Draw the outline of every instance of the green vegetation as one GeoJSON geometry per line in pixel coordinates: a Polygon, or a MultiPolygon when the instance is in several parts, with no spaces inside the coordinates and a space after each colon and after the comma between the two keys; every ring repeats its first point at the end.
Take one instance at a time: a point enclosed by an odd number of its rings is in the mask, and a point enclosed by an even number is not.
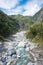
{"type": "Polygon", "coordinates": [[[18,20],[21,25],[22,23],[22,26],[24,27],[23,30],[24,28],[27,29],[29,27],[32,22],[32,16],[28,16],[18,15],[12,15],[10,16],[14,19],[17,19],[18,20]]]}
{"type": "Polygon", "coordinates": [[[29,38],[32,42],[34,42],[38,43],[38,46],[43,46],[43,6],[32,18],[33,24],[31,24],[27,31],[26,35],[28,39],[29,38]]]}
{"type": "Polygon", "coordinates": [[[43,19],[39,24],[35,24],[31,25],[29,30],[28,30],[26,34],[27,36],[27,38],[29,38],[34,42],[38,43],[39,46],[42,46],[43,44],[43,19]]]}
{"type": "Polygon", "coordinates": [[[17,20],[15,19],[13,19],[1,11],[0,12],[0,39],[4,37],[6,37],[11,34],[14,33],[16,33],[19,29],[19,25],[17,20]]]}

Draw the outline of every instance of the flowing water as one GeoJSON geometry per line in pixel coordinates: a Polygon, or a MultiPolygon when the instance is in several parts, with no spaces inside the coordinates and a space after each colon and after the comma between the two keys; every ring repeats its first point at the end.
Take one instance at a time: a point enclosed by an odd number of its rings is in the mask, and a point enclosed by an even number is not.
{"type": "MultiPolygon", "coordinates": [[[[0,44],[0,63],[3,63],[2,64],[3,65],[32,65],[34,64],[30,61],[28,60],[32,58],[32,57],[29,52],[29,48],[32,47],[30,48],[34,47],[33,44],[32,44],[29,42],[28,41],[26,38],[25,33],[25,31],[20,31],[22,32],[19,32],[10,36],[7,40],[6,38],[5,40],[1,45],[1,41],[0,44]]],[[[0,65],[1,65],[1,64],[0,64],[0,65]]]]}

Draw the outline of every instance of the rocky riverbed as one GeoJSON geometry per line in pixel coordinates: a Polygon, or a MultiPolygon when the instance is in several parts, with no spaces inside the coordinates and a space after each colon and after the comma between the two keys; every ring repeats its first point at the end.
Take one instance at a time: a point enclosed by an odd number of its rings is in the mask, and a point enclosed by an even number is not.
{"type": "MultiPolygon", "coordinates": [[[[22,32],[19,32],[15,34],[12,35],[6,39],[4,40],[6,41],[0,42],[0,65],[39,65],[43,65],[42,62],[41,60],[40,62],[39,56],[39,52],[37,52],[37,46],[38,45],[34,44],[27,39],[25,35],[25,31],[20,31],[22,32]],[[35,52],[35,50],[36,50],[36,51],[35,52]],[[40,64],[38,64],[38,63],[39,63],[40,64]]],[[[42,58],[41,59],[42,61],[42,58]]]]}

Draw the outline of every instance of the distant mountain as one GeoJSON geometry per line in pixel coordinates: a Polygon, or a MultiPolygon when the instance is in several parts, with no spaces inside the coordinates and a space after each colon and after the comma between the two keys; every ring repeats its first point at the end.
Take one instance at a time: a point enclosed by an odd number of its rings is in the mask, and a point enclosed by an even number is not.
{"type": "Polygon", "coordinates": [[[30,25],[34,23],[38,23],[43,20],[43,7],[33,16],[29,16],[17,15],[12,15],[10,16],[14,19],[17,19],[19,21],[20,27],[24,29],[24,28],[27,29],[30,25]]]}
{"type": "Polygon", "coordinates": [[[19,20],[13,19],[0,10],[0,38],[1,36],[5,37],[13,33],[15,33],[19,30],[19,26],[18,21],[19,20]]]}

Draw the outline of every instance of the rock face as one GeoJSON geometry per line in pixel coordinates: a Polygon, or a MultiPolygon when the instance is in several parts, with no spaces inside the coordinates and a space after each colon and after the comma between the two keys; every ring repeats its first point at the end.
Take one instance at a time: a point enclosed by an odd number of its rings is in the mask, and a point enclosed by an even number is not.
{"type": "Polygon", "coordinates": [[[26,26],[24,22],[23,21],[19,21],[20,30],[25,30],[26,28],[26,26]]]}
{"type": "Polygon", "coordinates": [[[43,20],[43,6],[33,17],[33,21],[37,21],[35,22],[38,23],[43,20]]]}
{"type": "Polygon", "coordinates": [[[40,11],[40,14],[37,20],[38,21],[42,21],[43,19],[43,7],[40,11]]]}

